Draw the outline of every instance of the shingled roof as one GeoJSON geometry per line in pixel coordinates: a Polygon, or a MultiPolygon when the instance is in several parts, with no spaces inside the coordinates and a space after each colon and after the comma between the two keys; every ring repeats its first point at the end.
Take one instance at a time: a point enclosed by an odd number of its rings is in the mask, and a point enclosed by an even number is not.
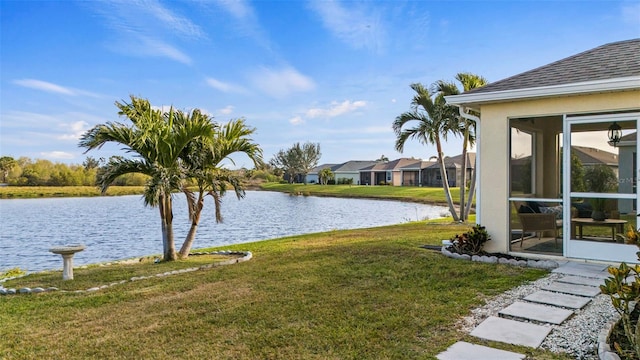
{"type": "Polygon", "coordinates": [[[481,88],[474,89],[464,94],[475,94],[560,85],[635,76],[640,76],[640,38],[606,44],[598,47],[511,77],[491,83],[481,88]]]}
{"type": "Polygon", "coordinates": [[[579,146],[572,146],[573,153],[576,155],[583,165],[588,165],[592,166],[594,165],[603,164],[611,166],[618,166],[618,157],[616,154],[595,148],[579,146]]]}

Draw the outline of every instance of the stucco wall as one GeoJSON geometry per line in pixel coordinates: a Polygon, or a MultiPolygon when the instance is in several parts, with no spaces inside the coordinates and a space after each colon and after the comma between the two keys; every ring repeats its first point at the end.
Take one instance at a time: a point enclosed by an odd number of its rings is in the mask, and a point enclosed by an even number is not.
{"type": "Polygon", "coordinates": [[[568,96],[555,98],[524,101],[515,101],[503,103],[485,104],[480,107],[481,113],[481,120],[479,126],[479,154],[480,172],[479,176],[480,186],[480,203],[478,207],[480,212],[480,221],[487,229],[493,240],[487,243],[485,250],[492,252],[507,252],[510,239],[509,228],[508,176],[509,156],[509,118],[574,114],[620,110],[640,110],[640,90],[623,92],[573,96],[568,96]]]}

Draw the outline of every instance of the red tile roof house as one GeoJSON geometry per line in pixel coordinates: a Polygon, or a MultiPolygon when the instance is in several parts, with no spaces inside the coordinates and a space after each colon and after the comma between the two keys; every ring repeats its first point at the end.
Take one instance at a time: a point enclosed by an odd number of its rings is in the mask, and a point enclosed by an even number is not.
{"type": "Polygon", "coordinates": [[[638,143],[635,136],[629,135],[638,132],[640,119],[640,39],[633,39],[604,45],[458,95],[446,97],[447,102],[458,106],[465,115],[465,109],[473,109],[481,113],[480,119],[464,115],[477,121],[477,168],[478,184],[476,202],[477,222],[485,226],[493,238],[485,246],[486,251],[525,255],[529,257],[553,257],[592,260],[637,262],[635,246],[617,242],[617,235],[627,226],[637,227],[638,179],[638,143]],[[608,148],[611,153],[620,153],[620,172],[617,189],[612,192],[576,192],[571,189],[570,152],[560,152],[573,146],[608,148]],[[523,242],[511,240],[521,228],[517,204],[528,203],[540,211],[551,209],[556,212],[560,225],[558,247],[553,246],[553,232],[546,232],[540,241],[536,235],[523,242]],[[594,201],[595,198],[618,202],[621,219],[609,219],[595,224],[591,218],[576,217],[574,209],[576,204],[594,201]],[[526,156],[531,157],[528,187],[518,186],[511,170],[513,161],[526,156]],[[609,141],[609,131],[613,132],[619,126],[624,140],[616,144],[609,141]]]}

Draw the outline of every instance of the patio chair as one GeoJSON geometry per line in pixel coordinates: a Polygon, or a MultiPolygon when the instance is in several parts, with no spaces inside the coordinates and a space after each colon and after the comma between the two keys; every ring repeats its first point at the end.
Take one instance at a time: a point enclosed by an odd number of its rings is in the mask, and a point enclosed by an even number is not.
{"type": "Polygon", "coordinates": [[[562,220],[558,220],[556,214],[552,213],[544,213],[534,211],[541,209],[537,206],[532,207],[527,204],[519,202],[514,202],[519,220],[522,226],[522,230],[520,242],[520,247],[522,247],[525,233],[530,232],[537,232],[540,240],[544,231],[550,231],[554,233],[555,246],[558,245],[557,240],[559,236],[558,229],[563,227],[562,220]],[[526,212],[522,211],[526,209],[526,212]]]}
{"type": "Polygon", "coordinates": [[[525,232],[537,232],[540,240],[544,231],[550,231],[554,232],[555,245],[557,246],[558,232],[558,228],[562,227],[562,222],[557,220],[555,214],[535,213],[517,213],[522,226],[522,232],[520,242],[520,247],[522,247],[525,232]]]}

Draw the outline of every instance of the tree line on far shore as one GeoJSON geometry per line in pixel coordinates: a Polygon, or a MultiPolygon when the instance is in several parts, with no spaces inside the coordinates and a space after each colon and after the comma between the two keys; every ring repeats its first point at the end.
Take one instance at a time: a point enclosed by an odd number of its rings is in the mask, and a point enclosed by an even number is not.
{"type": "MultiPolygon", "coordinates": [[[[97,159],[88,155],[82,164],[70,164],[41,159],[34,159],[27,157],[16,158],[9,156],[0,156],[0,184],[5,184],[9,186],[97,186],[96,181],[104,166],[109,161],[102,158],[97,159]]],[[[253,169],[239,169],[234,171],[249,181],[262,182],[276,182],[283,181],[283,170],[275,168],[268,163],[266,163],[253,169]]],[[[140,173],[122,174],[111,186],[144,186],[148,177],[140,173]]]]}
{"type": "MultiPolygon", "coordinates": [[[[2,156],[0,159],[0,183],[4,183],[11,186],[95,186],[97,177],[105,163],[105,159],[96,159],[90,156],[81,164],[68,164],[42,159],[33,159],[26,157],[20,157],[16,159],[10,156],[2,156]]],[[[125,186],[144,186],[146,179],[145,175],[140,174],[128,174],[117,179],[114,185],[125,186]]]]}

